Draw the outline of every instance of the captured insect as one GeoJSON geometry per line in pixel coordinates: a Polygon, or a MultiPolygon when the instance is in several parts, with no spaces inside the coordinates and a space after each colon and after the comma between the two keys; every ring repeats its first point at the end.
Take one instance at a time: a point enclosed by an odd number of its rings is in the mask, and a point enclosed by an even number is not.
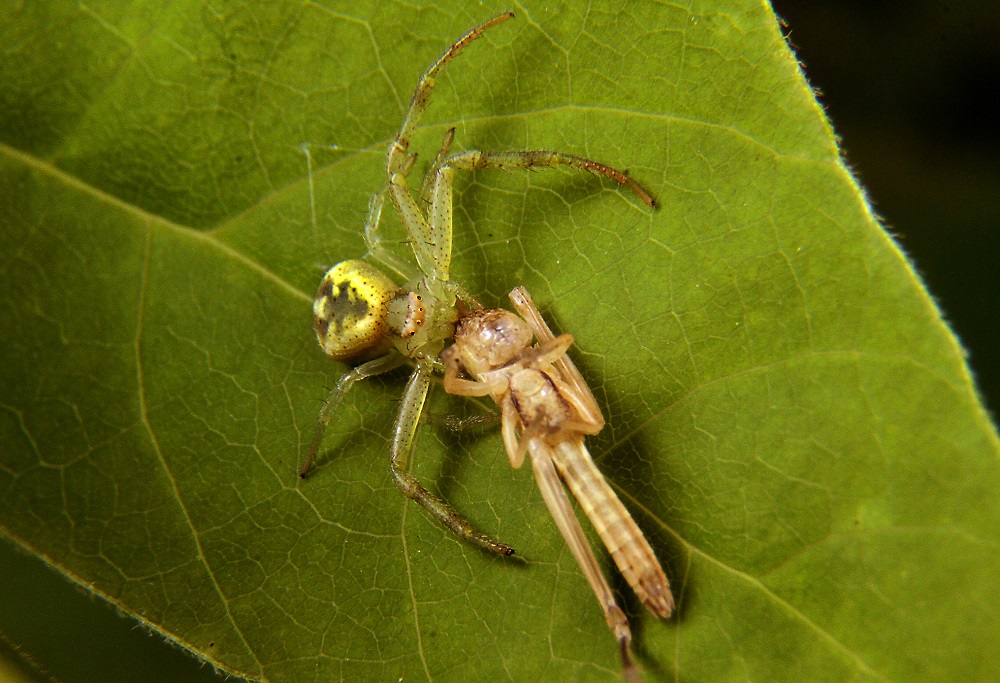
{"type": "Polygon", "coordinates": [[[336,360],[359,363],[336,383],[320,412],[308,453],[298,473],[307,478],[321,447],[324,434],[346,393],[359,381],[410,364],[414,366],[400,402],[390,449],[390,471],[396,487],[458,536],[502,556],[514,554],[512,547],[478,531],[449,504],[428,490],[406,469],[433,376],[446,373],[446,390],[463,395],[492,395],[501,407],[504,440],[515,468],[529,452],[546,501],[602,604],[608,623],[621,645],[626,674],[635,670],[628,656],[629,627],[606,582],[558,481],[561,473],[592,520],[627,579],[647,606],[660,616],[667,616],[673,608],[667,581],[645,539],[592,462],[583,444],[583,435],[598,433],[604,421],[589,389],[565,353],[572,340],[567,334],[555,339],[526,293],[514,302],[524,319],[500,309],[486,309],[485,313],[504,313],[527,327],[502,364],[487,352],[484,366],[471,359],[488,346],[484,331],[456,337],[456,324],[461,331],[485,311],[473,296],[450,278],[453,222],[452,196],[455,170],[497,169],[506,170],[567,166],[611,179],[631,189],[649,207],[656,205],[650,195],[623,171],[583,157],[545,150],[487,152],[478,150],[450,153],[456,129],[449,129],[424,178],[418,197],[412,196],[407,181],[418,156],[409,151],[412,136],[428,106],[440,70],[488,29],[514,17],[505,12],[464,34],[431,65],[418,84],[398,133],[388,147],[386,163],[387,184],[371,201],[364,232],[367,256],[406,282],[400,287],[384,272],[362,260],[348,260],[331,267],[320,283],[313,306],[315,333],[324,352],[336,360]],[[387,194],[403,224],[416,265],[397,256],[380,241],[378,229],[387,194]],[[529,377],[551,383],[555,388],[533,394],[518,382],[529,377]],[[515,403],[535,412],[510,412],[515,403]],[[455,337],[456,342],[447,352],[444,345],[455,337]],[[532,332],[540,344],[530,347],[532,332]]]}
{"type": "Polygon", "coordinates": [[[675,607],[667,578],[645,537],[596,466],[584,444],[584,436],[598,433],[606,423],[593,394],[567,352],[574,338],[566,333],[556,338],[542,317],[526,289],[517,287],[508,295],[519,315],[502,309],[461,310],[453,342],[441,355],[446,367],[443,386],[451,394],[470,396],[491,396],[502,410],[502,436],[512,466],[519,469],[526,454],[530,454],[535,477],[548,508],[602,606],[608,625],[619,643],[626,679],[635,679],[638,675],[629,653],[631,629],[604,576],[562,486],[565,481],[601,537],[619,569],[642,602],[655,615],[668,618],[675,607]]]}

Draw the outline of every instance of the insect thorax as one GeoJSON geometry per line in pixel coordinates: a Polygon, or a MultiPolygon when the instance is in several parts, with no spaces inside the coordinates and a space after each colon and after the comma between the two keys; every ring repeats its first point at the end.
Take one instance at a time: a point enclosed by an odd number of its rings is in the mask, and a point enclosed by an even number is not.
{"type": "Polygon", "coordinates": [[[461,362],[469,372],[480,373],[504,366],[521,353],[531,343],[533,335],[527,323],[514,313],[501,309],[483,309],[470,312],[461,318],[455,332],[456,345],[461,349],[461,362]]]}

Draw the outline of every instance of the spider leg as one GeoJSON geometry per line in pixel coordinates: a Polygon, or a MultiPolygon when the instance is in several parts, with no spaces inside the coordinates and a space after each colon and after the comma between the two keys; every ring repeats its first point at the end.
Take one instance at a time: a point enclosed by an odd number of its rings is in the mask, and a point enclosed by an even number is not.
{"type": "Polygon", "coordinates": [[[440,280],[447,281],[450,277],[450,264],[452,255],[453,207],[453,181],[454,171],[448,167],[443,167],[436,170],[429,185],[430,204],[427,214],[427,218],[429,247],[435,267],[435,275],[440,280]]]}
{"type": "Polygon", "coordinates": [[[424,187],[430,198],[430,206],[425,217],[419,204],[410,193],[405,172],[401,171],[390,175],[388,189],[405,229],[420,271],[434,282],[448,282],[450,278],[450,265],[452,252],[453,172],[450,168],[438,166],[450,143],[450,136],[446,135],[443,148],[434,163],[434,171],[429,182],[425,182],[424,187]]]}
{"type": "Polygon", "coordinates": [[[448,157],[442,165],[442,169],[449,167],[464,170],[472,170],[488,168],[503,170],[542,168],[553,168],[563,165],[587,171],[593,175],[607,177],[632,190],[644,204],[652,208],[656,205],[655,201],[639,184],[623,171],[596,161],[570,154],[545,150],[535,150],[488,152],[476,150],[469,150],[448,157]]]}
{"type": "Polygon", "coordinates": [[[638,675],[629,655],[631,632],[626,616],[618,605],[569,501],[553,462],[553,450],[539,438],[532,438],[528,444],[535,477],[545,502],[603,609],[608,626],[619,643],[626,680],[635,680],[638,675]]]}
{"type": "Polygon", "coordinates": [[[459,301],[459,303],[464,305],[466,310],[473,311],[482,309],[483,305],[464,287],[457,283],[455,283],[459,301]]]}
{"type": "MultiPolygon", "coordinates": [[[[433,240],[429,226],[419,206],[410,193],[405,175],[400,171],[389,176],[389,193],[402,222],[419,268],[422,273],[429,275],[438,271],[438,266],[435,260],[436,245],[433,240]]],[[[450,255],[450,243],[447,250],[450,255]]]]}
{"type": "Polygon", "coordinates": [[[487,152],[472,150],[444,157],[453,140],[453,129],[445,134],[442,146],[423,185],[422,194],[429,196],[430,204],[426,219],[409,191],[405,176],[413,162],[411,160],[389,175],[389,189],[405,226],[419,266],[424,273],[434,273],[436,280],[449,281],[452,250],[453,201],[453,182],[454,170],[473,170],[487,168],[504,170],[527,169],[565,165],[587,171],[595,175],[610,178],[634,191],[640,199],[650,207],[656,206],[654,200],[640,185],[624,172],[596,161],[573,155],[543,150],[525,151],[487,152]]]}
{"type": "Polygon", "coordinates": [[[415,91],[402,125],[387,154],[386,168],[390,194],[402,220],[421,271],[429,276],[433,273],[436,279],[442,281],[449,280],[451,254],[451,179],[441,179],[442,165],[455,134],[453,130],[446,133],[441,150],[432,167],[434,180],[424,180],[421,196],[432,196],[432,207],[428,219],[424,218],[419,206],[410,194],[406,180],[416,158],[409,150],[412,136],[426,110],[435,87],[438,72],[470,43],[478,38],[490,28],[514,17],[513,12],[506,12],[491,19],[470,31],[456,41],[423,75],[415,91]],[[441,187],[436,194],[431,185],[441,187]]]}
{"type": "Polygon", "coordinates": [[[428,491],[406,468],[428,392],[433,371],[433,365],[418,361],[405,390],[395,428],[390,457],[390,468],[394,482],[402,494],[417,502],[442,524],[461,538],[488,550],[507,556],[514,554],[513,548],[479,532],[448,503],[428,491]]]}
{"type": "Polygon", "coordinates": [[[445,282],[450,281],[450,266],[452,255],[453,207],[453,182],[454,170],[446,165],[448,160],[447,154],[454,139],[455,128],[446,131],[442,145],[423,183],[421,190],[421,200],[429,203],[426,218],[410,193],[404,172],[394,173],[390,178],[389,189],[403,222],[420,269],[427,275],[433,274],[434,281],[445,282]]]}
{"type": "Polygon", "coordinates": [[[347,392],[358,381],[387,372],[400,366],[405,362],[405,358],[397,353],[390,353],[357,366],[340,378],[332,390],[319,414],[316,427],[310,444],[308,455],[299,470],[299,476],[304,479],[308,476],[322,443],[326,428],[347,392]]]}
{"type": "Polygon", "coordinates": [[[434,62],[422,77],[414,94],[398,134],[390,146],[387,157],[387,174],[390,178],[395,174],[402,171],[407,164],[407,160],[410,156],[408,152],[412,136],[426,110],[436,85],[438,72],[455,57],[470,43],[477,39],[488,29],[514,17],[513,12],[505,12],[472,29],[460,38],[434,62]]]}
{"type": "Polygon", "coordinates": [[[412,265],[408,263],[389,250],[382,244],[379,229],[382,209],[386,198],[387,188],[381,191],[373,195],[369,205],[369,213],[364,230],[364,238],[368,256],[387,268],[397,273],[407,282],[414,280],[418,276],[412,265]]]}
{"type": "Polygon", "coordinates": [[[433,181],[439,170],[445,161],[450,151],[451,145],[453,144],[457,128],[453,127],[446,131],[441,147],[434,161],[428,169],[425,175],[420,194],[421,199],[426,203],[430,204],[433,181]]]}

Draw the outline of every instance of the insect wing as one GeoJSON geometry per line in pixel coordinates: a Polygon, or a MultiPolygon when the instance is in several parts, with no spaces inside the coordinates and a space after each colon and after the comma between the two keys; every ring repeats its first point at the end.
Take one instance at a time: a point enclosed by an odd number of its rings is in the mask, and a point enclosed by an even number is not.
{"type": "MultiPolygon", "coordinates": [[[[571,387],[575,395],[580,398],[578,408],[585,419],[600,427],[604,425],[604,418],[589,386],[568,355],[563,354],[552,363],[564,382],[571,387]]],[[[542,317],[528,291],[523,287],[517,287],[509,293],[509,297],[519,315],[528,323],[539,342],[543,344],[551,343],[556,337],[542,317]]]]}
{"type": "Polygon", "coordinates": [[[529,444],[529,450],[536,479],[544,500],[558,527],[600,603],[609,626],[617,639],[627,645],[632,636],[626,618],[618,605],[571,505],[553,462],[551,447],[539,438],[532,438],[529,444]]]}
{"type": "Polygon", "coordinates": [[[674,608],[673,598],[664,572],[644,535],[594,463],[584,443],[583,437],[579,435],[574,438],[563,440],[551,450],[553,460],[560,474],[595,527],[623,575],[646,607],[660,617],[668,618],[674,608]]]}

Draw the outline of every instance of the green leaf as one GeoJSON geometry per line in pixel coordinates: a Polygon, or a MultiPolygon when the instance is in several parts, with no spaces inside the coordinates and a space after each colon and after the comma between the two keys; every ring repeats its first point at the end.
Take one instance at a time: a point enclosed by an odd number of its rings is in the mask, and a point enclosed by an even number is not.
{"type": "MultiPolygon", "coordinates": [[[[430,426],[421,433],[413,471],[484,529],[518,548],[523,563],[494,558],[457,541],[394,491],[386,466],[388,440],[405,374],[370,382],[352,393],[331,431],[315,477],[301,483],[295,475],[323,396],[345,367],[324,358],[312,336],[310,302],[325,265],[364,253],[362,230],[370,196],[384,185],[384,154],[421,72],[459,34],[507,6],[374,6],[224,2],[35,4],[0,9],[0,226],[0,345],[0,531],[66,576],[224,672],[265,680],[617,680],[617,652],[598,607],[540,499],[528,468],[510,470],[498,433],[456,436],[430,426]],[[312,202],[302,144],[315,144],[312,202]]],[[[1000,675],[995,597],[1000,590],[1000,447],[972,386],[961,350],[897,246],[874,219],[771,13],[760,2],[620,5],[529,6],[466,50],[443,75],[414,149],[431,159],[446,128],[455,125],[460,149],[556,148],[627,168],[661,203],[653,213],[611,184],[576,172],[480,173],[457,180],[454,277],[491,305],[502,304],[512,286],[527,285],[555,329],[575,335],[574,353],[609,420],[590,450],[650,538],[673,583],[680,616],[657,623],[622,585],[642,665],[656,680],[986,680],[1000,675]]],[[[434,413],[483,410],[437,390],[434,413]]]]}

